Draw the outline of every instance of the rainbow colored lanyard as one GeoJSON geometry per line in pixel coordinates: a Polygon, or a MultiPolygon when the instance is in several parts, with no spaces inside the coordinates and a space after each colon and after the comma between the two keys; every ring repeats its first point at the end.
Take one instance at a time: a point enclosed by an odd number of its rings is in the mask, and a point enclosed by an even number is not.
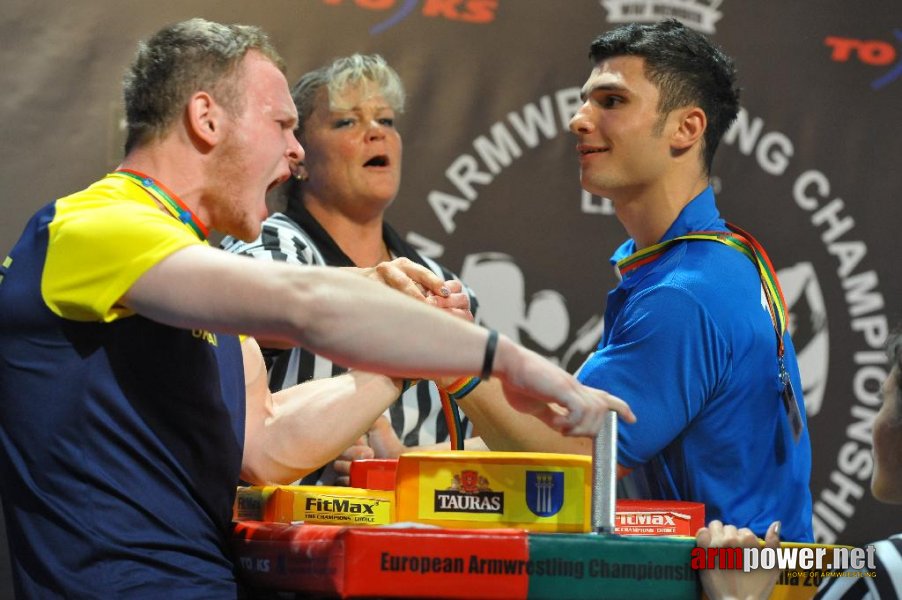
{"type": "Polygon", "coordinates": [[[617,262],[616,265],[622,275],[641,266],[659,259],[673,243],[684,240],[704,240],[722,243],[742,253],[754,263],[759,274],[768,303],[768,307],[777,338],[777,352],[781,379],[786,383],[788,379],[783,360],[784,350],[783,336],[787,328],[787,313],[785,299],[773,266],[763,247],[749,234],[733,224],[727,223],[728,231],[697,231],[665,241],[643,249],[617,262]]]}
{"type": "Polygon", "coordinates": [[[191,228],[200,239],[205,241],[209,234],[209,229],[203,223],[179,197],[166,188],[163,184],[147,175],[130,169],[119,169],[108,176],[124,178],[136,182],[153,197],[177,219],[191,228]]]}
{"type": "Polygon", "coordinates": [[[464,438],[462,424],[458,406],[456,400],[445,390],[439,388],[439,394],[443,413],[448,429],[450,445],[451,450],[464,450],[464,438]]]}
{"type": "MultiPolygon", "coordinates": [[[[464,450],[464,430],[461,419],[457,400],[469,394],[481,381],[479,377],[461,377],[453,382],[446,388],[438,387],[442,410],[448,428],[451,450],[464,450]]],[[[402,394],[411,387],[418,384],[420,380],[404,380],[402,387],[402,394]]]]}

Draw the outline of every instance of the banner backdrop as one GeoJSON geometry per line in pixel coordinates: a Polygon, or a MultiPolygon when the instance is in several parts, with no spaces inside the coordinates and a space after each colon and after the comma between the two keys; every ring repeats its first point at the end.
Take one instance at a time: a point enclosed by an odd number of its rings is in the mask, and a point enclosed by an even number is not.
{"type": "MultiPolygon", "coordinates": [[[[777,266],[790,307],[792,334],[799,352],[814,449],[813,489],[816,541],[861,544],[899,528],[897,514],[872,499],[867,488],[872,468],[870,432],[887,366],[881,347],[888,329],[901,319],[902,278],[897,277],[902,190],[898,166],[902,155],[902,6],[897,0],[800,2],[717,0],[261,0],[257,2],[96,0],[88,2],[7,2],[0,18],[0,181],[5,216],[0,224],[0,256],[9,251],[29,215],[44,203],[89,184],[118,163],[123,139],[120,80],[138,41],[168,23],[194,16],[260,25],[269,32],[288,63],[289,81],[333,58],[355,52],[380,53],[398,70],[409,92],[408,109],[398,122],[406,147],[402,188],[388,218],[408,240],[458,272],[480,295],[483,321],[570,369],[576,369],[599,339],[606,293],[616,282],[607,258],[625,236],[607,201],[580,191],[574,139],[566,125],[579,104],[579,90],[592,66],[586,55],[592,37],[616,24],[674,16],[710,36],[736,58],[743,90],[740,118],[724,139],[715,162],[713,181],[723,215],[759,237],[777,266]]],[[[754,422],[743,435],[755,436],[754,422]]]]}

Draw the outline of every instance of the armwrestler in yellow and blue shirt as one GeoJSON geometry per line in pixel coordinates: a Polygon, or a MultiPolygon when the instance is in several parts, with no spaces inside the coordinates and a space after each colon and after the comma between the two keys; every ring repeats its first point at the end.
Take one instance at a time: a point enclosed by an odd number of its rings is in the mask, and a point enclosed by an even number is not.
{"type": "Polygon", "coordinates": [[[116,596],[177,590],[182,598],[190,588],[234,598],[233,567],[226,553],[226,539],[244,442],[244,375],[239,341],[236,337],[174,328],[144,318],[116,303],[135,281],[151,267],[180,248],[207,242],[186,224],[165,211],[135,178],[116,172],[80,192],[48,204],[34,216],[0,271],[0,463],[5,483],[0,492],[10,525],[10,544],[30,550],[16,555],[42,557],[31,564],[13,564],[24,589],[78,589],[80,582],[93,581],[97,589],[85,593],[116,596]]]}

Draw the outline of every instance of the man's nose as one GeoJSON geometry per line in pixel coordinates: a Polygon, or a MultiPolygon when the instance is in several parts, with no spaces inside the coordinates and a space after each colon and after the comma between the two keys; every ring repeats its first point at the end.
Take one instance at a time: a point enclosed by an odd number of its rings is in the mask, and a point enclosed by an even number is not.
{"type": "Polygon", "coordinates": [[[577,135],[591,132],[593,126],[591,122],[585,114],[586,104],[583,104],[577,111],[571,119],[569,123],[569,128],[572,133],[577,135]]]}
{"type": "Polygon", "coordinates": [[[293,133],[291,133],[287,151],[288,160],[293,164],[299,163],[303,161],[305,157],[305,151],[293,133]]]}

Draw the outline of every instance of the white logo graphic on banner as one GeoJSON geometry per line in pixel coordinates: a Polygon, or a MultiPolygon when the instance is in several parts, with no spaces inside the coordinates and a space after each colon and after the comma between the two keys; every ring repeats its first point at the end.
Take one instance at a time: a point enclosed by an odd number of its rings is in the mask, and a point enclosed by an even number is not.
{"type": "Polygon", "coordinates": [[[822,405],[827,382],[829,351],[829,333],[827,327],[827,316],[825,303],[814,267],[810,262],[803,262],[787,268],[779,269],[778,276],[783,290],[789,313],[789,330],[795,346],[803,384],[803,394],[807,415],[811,417],[819,413],[822,405]]]}
{"type": "Polygon", "coordinates": [[[564,296],[557,291],[548,289],[539,291],[526,298],[525,293],[526,284],[524,273],[511,256],[502,253],[487,252],[467,255],[459,276],[476,292],[479,299],[479,318],[481,322],[500,331],[521,345],[526,337],[538,346],[537,350],[565,367],[576,354],[583,355],[593,350],[601,336],[603,325],[601,316],[593,316],[577,331],[575,339],[564,348],[570,332],[570,319],[564,296]]]}
{"type": "Polygon", "coordinates": [[[600,4],[608,11],[607,21],[611,23],[629,23],[638,22],[653,23],[666,18],[675,18],[688,27],[704,33],[711,34],[715,33],[715,23],[721,19],[722,13],[717,10],[723,0],[600,0],[600,4]]]}

